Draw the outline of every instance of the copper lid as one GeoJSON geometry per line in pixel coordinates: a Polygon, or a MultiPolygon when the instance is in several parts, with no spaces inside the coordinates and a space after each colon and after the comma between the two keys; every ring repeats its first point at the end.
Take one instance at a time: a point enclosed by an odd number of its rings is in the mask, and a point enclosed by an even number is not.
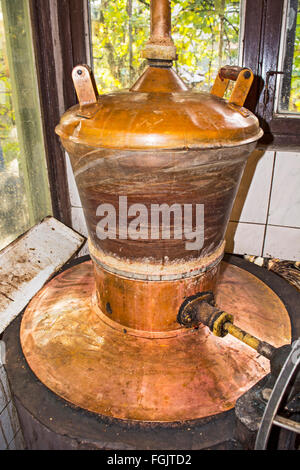
{"type": "Polygon", "coordinates": [[[257,119],[251,112],[240,106],[208,93],[200,92],[192,92],[187,89],[172,69],[149,67],[142,78],[132,90],[112,93],[98,97],[96,102],[89,104],[77,105],[65,113],[56,129],[61,138],[69,140],[75,143],[96,147],[123,149],[153,149],[158,148],[165,149],[212,148],[236,146],[258,140],[263,135],[257,119]],[[169,87],[170,91],[163,91],[164,84],[169,87]]]}
{"type": "Polygon", "coordinates": [[[72,108],[63,116],[55,131],[65,141],[99,148],[130,149],[175,149],[232,147],[258,140],[262,134],[257,118],[249,111],[242,107],[253,80],[253,73],[247,68],[225,66],[221,69],[210,93],[191,92],[172,68],[172,60],[176,59],[176,50],[171,35],[171,13],[169,0],[151,0],[151,36],[142,54],[149,60],[149,66],[130,91],[123,91],[99,96],[92,73],[88,66],[77,66],[73,71],[73,79],[80,104],[72,108]],[[237,81],[229,101],[222,99],[230,79],[237,81]]]}

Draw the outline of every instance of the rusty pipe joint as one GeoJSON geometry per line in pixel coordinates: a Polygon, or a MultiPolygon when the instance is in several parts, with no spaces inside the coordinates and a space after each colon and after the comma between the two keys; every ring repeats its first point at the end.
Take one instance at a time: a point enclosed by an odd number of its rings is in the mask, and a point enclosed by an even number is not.
{"type": "Polygon", "coordinates": [[[208,327],[215,336],[221,337],[225,337],[228,333],[257,351],[257,352],[270,360],[276,349],[275,347],[266,342],[262,341],[238,327],[234,323],[234,316],[218,308],[215,304],[214,296],[212,292],[203,292],[190,297],[184,301],[180,308],[177,319],[180,324],[186,327],[193,327],[203,324],[208,327]]]}
{"type": "Polygon", "coordinates": [[[151,0],[151,31],[150,38],[142,52],[142,57],[149,59],[168,61],[176,60],[177,58],[176,48],[171,35],[171,11],[170,0],[151,0]]]}
{"type": "Polygon", "coordinates": [[[220,337],[224,337],[229,333],[225,327],[225,323],[233,323],[233,316],[221,310],[215,306],[214,296],[212,292],[202,292],[204,293],[199,293],[185,300],[181,306],[178,315],[178,322],[185,327],[194,327],[203,324],[208,327],[213,334],[220,337]]]}

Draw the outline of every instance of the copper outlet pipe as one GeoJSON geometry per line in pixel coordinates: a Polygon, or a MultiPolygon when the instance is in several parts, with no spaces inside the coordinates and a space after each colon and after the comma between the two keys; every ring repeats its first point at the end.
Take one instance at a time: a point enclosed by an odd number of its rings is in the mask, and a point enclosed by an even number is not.
{"type": "Polygon", "coordinates": [[[180,309],[178,319],[179,323],[187,327],[191,327],[197,325],[202,324],[206,326],[212,331],[215,336],[221,337],[225,337],[228,333],[257,351],[260,354],[270,360],[275,352],[276,348],[270,344],[261,340],[238,327],[238,326],[234,324],[234,316],[222,310],[215,306],[213,293],[209,292],[202,293],[185,300],[180,309]]]}
{"type": "Polygon", "coordinates": [[[153,44],[170,45],[174,45],[171,35],[171,8],[169,0],[151,0],[151,34],[150,38],[149,43],[153,44]]]}
{"type": "Polygon", "coordinates": [[[150,38],[143,52],[143,56],[148,59],[163,60],[173,60],[177,59],[176,50],[171,34],[171,11],[170,0],[151,0],[151,31],[150,38]]]}

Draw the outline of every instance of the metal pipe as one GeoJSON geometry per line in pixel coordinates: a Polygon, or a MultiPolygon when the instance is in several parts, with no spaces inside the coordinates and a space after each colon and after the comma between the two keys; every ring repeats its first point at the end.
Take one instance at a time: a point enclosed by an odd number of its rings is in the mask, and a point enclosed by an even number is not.
{"type": "Polygon", "coordinates": [[[151,29],[150,38],[145,47],[142,56],[148,59],[171,61],[177,59],[176,49],[171,34],[171,8],[169,0],[151,0],[151,29]]]}
{"type": "Polygon", "coordinates": [[[290,431],[293,432],[300,434],[300,423],[299,423],[295,421],[284,417],[277,414],[273,420],[273,424],[290,431]]]}
{"type": "Polygon", "coordinates": [[[178,316],[178,321],[183,325],[191,327],[201,323],[208,327],[217,337],[225,337],[228,333],[246,344],[268,359],[270,360],[276,349],[275,347],[266,342],[260,340],[254,336],[234,325],[234,316],[221,310],[214,305],[214,297],[210,291],[186,300],[180,309],[178,316]]]}
{"type": "Polygon", "coordinates": [[[171,8],[169,0],[151,0],[151,30],[150,43],[154,44],[169,45],[173,45],[173,41],[171,37],[171,8]]]}
{"type": "Polygon", "coordinates": [[[268,343],[260,340],[254,336],[246,332],[230,322],[226,322],[223,327],[227,332],[233,336],[246,344],[257,351],[257,352],[265,357],[270,360],[276,348],[268,343]]]}

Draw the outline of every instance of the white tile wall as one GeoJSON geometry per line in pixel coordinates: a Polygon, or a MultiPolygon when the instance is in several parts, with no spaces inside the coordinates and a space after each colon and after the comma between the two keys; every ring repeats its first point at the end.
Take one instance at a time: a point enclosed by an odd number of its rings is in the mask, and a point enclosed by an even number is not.
{"type": "Polygon", "coordinates": [[[276,157],[273,181],[268,223],[272,225],[296,227],[300,228],[300,154],[292,152],[277,152],[276,157]]]}
{"type": "Polygon", "coordinates": [[[250,156],[231,216],[231,221],[227,233],[227,251],[239,254],[247,254],[291,260],[300,260],[300,154],[293,152],[260,152],[256,151],[250,156]],[[263,226],[263,238],[261,236],[263,226]]]}
{"type": "Polygon", "coordinates": [[[3,366],[1,364],[0,367],[0,414],[9,402],[11,397],[10,394],[9,386],[7,378],[6,373],[3,366]]]}
{"type": "Polygon", "coordinates": [[[8,447],[9,450],[23,450],[25,449],[25,445],[21,429],[17,432],[17,433],[13,440],[11,442],[8,447]]]}
{"type": "Polygon", "coordinates": [[[229,223],[226,235],[226,252],[231,253],[240,254],[242,255],[251,253],[257,253],[261,252],[262,247],[264,238],[265,228],[264,224],[256,224],[240,222],[240,223],[230,221],[229,223]]]}
{"type": "Polygon", "coordinates": [[[75,230],[86,237],[88,236],[88,234],[85,220],[84,215],[82,208],[74,207],[73,206],[71,210],[72,218],[72,226],[74,230],[75,230]]]}
{"type": "Polygon", "coordinates": [[[13,404],[5,370],[3,365],[0,365],[0,450],[20,450],[24,449],[24,443],[23,438],[18,419],[17,413],[13,404]]]}
{"type": "Polygon", "coordinates": [[[261,224],[265,224],[267,219],[269,200],[274,162],[274,152],[265,152],[257,150],[253,152],[249,158],[244,172],[236,199],[231,215],[231,221],[249,222],[261,224]]]}
{"type": "MultiPolygon", "coordinates": [[[[300,242],[299,238],[300,228],[300,153],[264,151],[256,150],[249,158],[232,212],[226,236],[226,252],[238,254],[249,254],[261,256],[269,256],[291,260],[300,260],[300,242]]],[[[68,161],[68,173],[70,193],[72,204],[73,228],[86,236],[87,232],[80,201],[69,161],[68,161]]],[[[87,246],[85,246],[80,254],[87,254],[87,246]]]]}
{"type": "Polygon", "coordinates": [[[300,228],[296,228],[277,226],[268,225],[266,230],[266,234],[264,247],[263,256],[268,257],[273,257],[281,259],[296,260],[300,260],[300,228]]]}
{"type": "Polygon", "coordinates": [[[12,441],[14,437],[20,429],[18,419],[15,408],[14,407],[12,403],[12,401],[10,401],[6,407],[4,409],[0,415],[0,425],[6,441],[9,445],[12,441]]]}
{"type": "Polygon", "coordinates": [[[69,156],[66,152],[65,154],[66,158],[66,165],[68,182],[69,188],[70,198],[70,202],[72,207],[82,207],[81,201],[79,195],[75,180],[69,156]]]}
{"type": "MultiPolygon", "coordinates": [[[[75,230],[86,237],[88,237],[88,234],[85,220],[82,208],[80,207],[72,207],[71,211],[72,217],[72,226],[74,230],[75,230]]],[[[77,256],[79,257],[82,256],[89,254],[87,241],[81,249],[77,256]]]]}

